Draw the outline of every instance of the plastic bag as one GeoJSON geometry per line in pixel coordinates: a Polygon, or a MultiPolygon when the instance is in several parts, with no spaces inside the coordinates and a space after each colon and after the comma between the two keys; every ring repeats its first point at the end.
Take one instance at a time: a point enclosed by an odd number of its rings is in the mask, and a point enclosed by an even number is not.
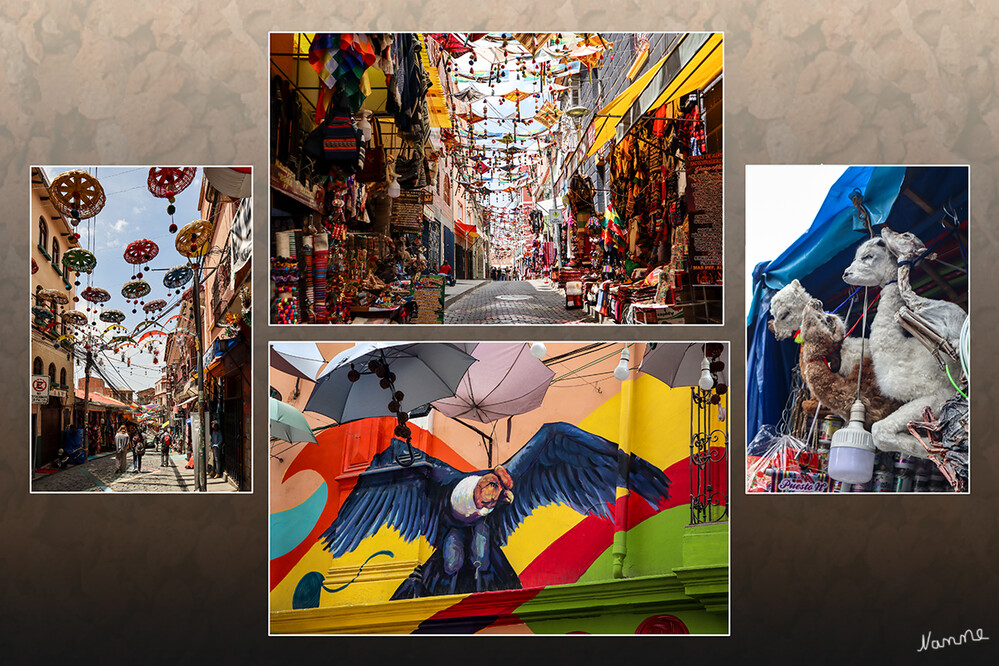
{"type": "Polygon", "coordinates": [[[812,454],[801,439],[779,433],[773,425],[764,425],[747,447],[747,467],[746,486],[747,492],[769,492],[772,476],[779,472],[799,472],[808,470],[812,464],[812,454]],[[773,470],[769,476],[768,470],[773,470]]]}

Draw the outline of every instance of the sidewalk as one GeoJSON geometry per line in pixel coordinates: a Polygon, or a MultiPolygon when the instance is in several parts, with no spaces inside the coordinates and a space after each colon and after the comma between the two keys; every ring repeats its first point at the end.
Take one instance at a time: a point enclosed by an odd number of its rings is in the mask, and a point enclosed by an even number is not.
{"type": "Polygon", "coordinates": [[[445,298],[444,305],[445,309],[463,296],[483,286],[492,282],[491,280],[456,280],[454,286],[445,285],[445,298]]]}
{"type": "MultiPolygon", "coordinates": [[[[132,455],[128,453],[125,473],[118,473],[116,456],[110,453],[100,454],[85,463],[47,474],[34,473],[31,486],[33,492],[107,492],[152,493],[195,492],[194,469],[185,469],[186,455],[172,454],[166,466],[161,466],[161,455],[159,451],[147,450],[142,459],[141,472],[132,472],[132,455]]],[[[236,492],[237,488],[223,478],[217,479],[207,478],[208,492],[236,492]]]]}

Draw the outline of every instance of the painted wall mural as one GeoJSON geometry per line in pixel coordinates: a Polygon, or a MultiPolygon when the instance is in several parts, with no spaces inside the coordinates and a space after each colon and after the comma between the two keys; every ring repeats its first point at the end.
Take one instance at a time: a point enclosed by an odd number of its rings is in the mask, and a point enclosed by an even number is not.
{"type": "Polygon", "coordinates": [[[344,502],[334,522],[319,538],[335,559],[356,550],[364,540],[387,526],[395,529],[406,543],[422,536],[434,548],[430,558],[416,567],[390,598],[394,599],[522,588],[522,583],[501,549],[534,509],[553,504],[567,505],[582,515],[612,519],[616,488],[630,486],[655,510],[668,499],[669,481],[662,472],[637,455],[621,453],[616,444],[565,422],[545,424],[511,460],[490,470],[462,472],[428,454],[407,468],[397,466],[398,440],[377,455],[344,502]]]}
{"type": "MultiPolygon", "coordinates": [[[[443,626],[451,633],[726,633],[727,615],[673,610],[670,622],[651,622],[656,613],[639,610],[571,620],[539,612],[565,592],[563,586],[602,586],[614,581],[615,542],[628,542],[622,575],[634,581],[667,573],[682,565],[681,540],[690,521],[689,388],[672,389],[652,377],[640,374],[628,380],[630,395],[623,398],[622,391],[599,393],[589,414],[573,423],[557,418],[578,412],[580,401],[566,401],[573,391],[551,391],[539,411],[552,421],[533,426],[534,432],[519,449],[506,449],[502,464],[482,467],[475,437],[458,437],[463,430],[432,425],[449,442],[410,421],[414,460],[405,460],[409,447],[394,436],[395,418],[372,418],[333,427],[317,434],[318,444],[299,445],[272,484],[271,545],[271,610],[277,613],[341,608],[357,610],[369,605],[402,604],[396,633],[435,633],[443,626]]],[[[351,630],[324,625],[319,631],[351,630]]]]}

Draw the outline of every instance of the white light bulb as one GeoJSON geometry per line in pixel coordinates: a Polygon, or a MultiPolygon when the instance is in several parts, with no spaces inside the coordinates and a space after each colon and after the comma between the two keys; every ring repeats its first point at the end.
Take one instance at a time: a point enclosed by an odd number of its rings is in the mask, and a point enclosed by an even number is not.
{"type": "Polygon", "coordinates": [[[547,351],[546,346],[541,342],[536,342],[531,345],[530,350],[531,355],[535,358],[540,360],[546,355],[547,351]]]}
{"type": "Polygon", "coordinates": [[[618,365],[615,369],[613,374],[616,379],[623,382],[629,378],[629,372],[630,350],[626,345],[621,353],[621,358],[618,365]]]}
{"type": "Polygon", "coordinates": [[[862,403],[858,400],[852,405],[850,423],[834,433],[831,439],[828,470],[831,478],[845,483],[860,484],[866,483],[872,479],[875,459],[875,447],[872,435],[865,430],[865,409],[862,403]]]}
{"type": "Polygon", "coordinates": [[[715,386],[715,380],[710,371],[710,360],[706,357],[702,359],[701,366],[701,374],[698,383],[698,387],[704,391],[709,391],[715,386]]]}

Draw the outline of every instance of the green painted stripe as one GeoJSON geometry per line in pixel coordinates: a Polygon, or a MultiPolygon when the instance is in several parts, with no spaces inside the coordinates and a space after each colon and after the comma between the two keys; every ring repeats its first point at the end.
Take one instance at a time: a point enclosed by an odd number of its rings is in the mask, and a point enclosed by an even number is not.
{"type": "Polygon", "coordinates": [[[100,479],[87,470],[83,469],[83,473],[90,477],[97,485],[97,486],[101,488],[103,492],[113,492],[111,488],[108,486],[100,479]]]}

